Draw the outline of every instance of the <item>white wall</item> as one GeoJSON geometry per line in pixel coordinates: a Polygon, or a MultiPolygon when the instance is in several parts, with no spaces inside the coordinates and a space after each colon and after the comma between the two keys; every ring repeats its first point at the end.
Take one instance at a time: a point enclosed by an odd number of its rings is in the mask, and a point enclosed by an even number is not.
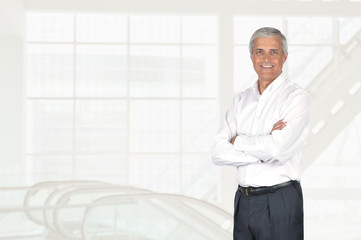
{"type": "Polygon", "coordinates": [[[0,109],[1,113],[0,122],[0,168],[13,166],[23,161],[23,113],[24,109],[23,102],[23,54],[24,10],[22,0],[1,0],[0,3],[0,109]]]}

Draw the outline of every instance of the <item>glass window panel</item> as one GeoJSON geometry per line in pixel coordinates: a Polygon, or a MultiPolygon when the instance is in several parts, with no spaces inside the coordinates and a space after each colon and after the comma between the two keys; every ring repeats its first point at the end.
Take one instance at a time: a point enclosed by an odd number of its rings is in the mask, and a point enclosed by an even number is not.
{"type": "Polygon", "coordinates": [[[84,42],[120,42],[122,43],[127,41],[127,17],[123,15],[103,14],[76,14],[76,35],[77,41],[84,42]]]}
{"type": "Polygon", "coordinates": [[[339,38],[340,44],[346,44],[357,32],[358,34],[361,29],[361,18],[340,18],[338,19],[339,23],[339,38]]]}
{"type": "Polygon", "coordinates": [[[332,57],[332,51],[331,47],[296,47],[290,46],[289,48],[288,61],[287,59],[288,65],[289,79],[292,81],[297,83],[304,88],[320,73],[324,71],[325,67],[334,67],[330,64],[332,57]]]}
{"type": "Polygon", "coordinates": [[[26,33],[27,41],[46,41],[69,42],[74,41],[74,15],[69,13],[27,13],[26,18],[26,33]]]}
{"type": "Polygon", "coordinates": [[[235,93],[241,92],[242,91],[252,86],[256,82],[258,78],[256,73],[254,70],[253,66],[248,49],[248,46],[243,46],[239,47],[234,47],[234,89],[235,93]]]}
{"type": "Polygon", "coordinates": [[[27,171],[30,173],[27,179],[27,184],[34,184],[39,182],[50,181],[60,181],[71,180],[73,175],[73,161],[72,156],[52,155],[50,156],[27,156],[26,161],[27,171]]]}
{"type": "Polygon", "coordinates": [[[182,43],[218,43],[218,18],[215,16],[182,16],[182,43]]]}
{"type": "Polygon", "coordinates": [[[76,140],[76,151],[79,153],[117,153],[126,151],[126,138],[127,128],[126,124],[127,114],[125,101],[117,100],[79,100],[77,103],[77,108],[76,125],[77,129],[76,140]]]}
{"type": "Polygon", "coordinates": [[[214,191],[214,186],[217,185],[219,171],[217,166],[216,166],[210,161],[211,157],[209,154],[184,154],[182,160],[182,185],[183,193],[189,196],[197,198],[202,198],[210,192],[214,192],[212,196],[209,196],[208,200],[215,200],[216,196],[216,191],[214,191]]]}
{"type": "Polygon", "coordinates": [[[332,18],[310,17],[291,17],[287,18],[288,24],[288,29],[287,38],[289,44],[332,44],[333,36],[332,30],[333,30],[332,22],[332,18]]]}
{"type": "Polygon", "coordinates": [[[183,85],[182,83],[184,97],[213,97],[217,96],[218,76],[219,76],[218,69],[218,54],[217,47],[213,46],[184,46],[182,55],[183,61],[183,85]]]}
{"type": "Polygon", "coordinates": [[[249,44],[249,41],[253,33],[259,28],[268,26],[269,27],[275,27],[281,31],[285,30],[283,28],[282,18],[280,17],[262,17],[256,16],[258,17],[234,17],[234,42],[237,44],[249,44]]]}
{"type": "Polygon", "coordinates": [[[188,152],[209,152],[212,146],[213,142],[213,138],[218,128],[218,104],[216,100],[187,100],[182,102],[182,127],[183,151],[188,152]]]}
{"type": "Polygon", "coordinates": [[[64,100],[27,100],[27,138],[26,142],[27,148],[27,153],[55,153],[59,154],[72,152],[73,142],[73,106],[72,101],[64,100]]]}
{"type": "Polygon", "coordinates": [[[77,156],[75,164],[76,179],[84,179],[96,181],[100,181],[110,183],[114,183],[123,185],[128,184],[128,160],[125,155],[86,155],[82,156],[77,156]]]}
{"type": "Polygon", "coordinates": [[[130,16],[130,41],[140,43],[176,43],[180,41],[180,17],[176,16],[138,15],[136,16],[130,16]]]}
{"type": "Polygon", "coordinates": [[[130,48],[130,93],[132,97],[174,97],[179,96],[180,68],[179,59],[180,55],[179,51],[179,47],[171,46],[134,46],[130,48]]]}
{"type": "Polygon", "coordinates": [[[130,173],[131,181],[131,185],[159,192],[163,192],[174,193],[179,192],[179,156],[175,155],[132,155],[130,158],[130,164],[131,168],[130,173]]]}
{"type": "Polygon", "coordinates": [[[82,97],[125,97],[127,92],[126,85],[126,73],[127,69],[126,62],[127,57],[126,56],[127,52],[126,47],[122,46],[100,45],[102,46],[88,45],[81,45],[77,47],[77,63],[76,70],[77,77],[76,86],[77,96],[82,97]]]}
{"type": "Polygon", "coordinates": [[[137,100],[131,102],[130,109],[130,148],[131,152],[175,152],[179,151],[180,131],[180,112],[179,101],[175,101],[171,100],[167,101],[159,100],[137,100]]]}
{"type": "Polygon", "coordinates": [[[73,58],[73,46],[67,45],[43,45],[27,44],[27,95],[30,97],[68,97],[73,95],[73,73],[74,69],[73,58]]]}

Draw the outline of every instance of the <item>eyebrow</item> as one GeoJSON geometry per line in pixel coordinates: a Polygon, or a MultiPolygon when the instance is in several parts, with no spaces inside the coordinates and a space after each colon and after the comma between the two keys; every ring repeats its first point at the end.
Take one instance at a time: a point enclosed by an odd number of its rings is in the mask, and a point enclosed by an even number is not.
{"type": "MultiPolygon", "coordinates": [[[[281,51],[278,49],[268,49],[271,51],[281,51]]],[[[260,48],[255,48],[255,50],[263,50],[264,52],[264,49],[260,48]]]]}

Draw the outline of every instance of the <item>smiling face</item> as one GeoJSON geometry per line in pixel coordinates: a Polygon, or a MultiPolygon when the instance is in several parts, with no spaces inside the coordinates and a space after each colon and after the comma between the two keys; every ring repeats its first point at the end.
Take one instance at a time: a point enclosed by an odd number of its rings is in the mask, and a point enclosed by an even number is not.
{"type": "Polygon", "coordinates": [[[282,72],[283,65],[287,58],[287,53],[285,54],[283,53],[281,39],[278,35],[273,37],[269,37],[265,38],[262,37],[254,39],[254,45],[251,56],[251,59],[253,63],[253,66],[258,76],[258,80],[261,82],[269,83],[276,79],[282,72]]]}

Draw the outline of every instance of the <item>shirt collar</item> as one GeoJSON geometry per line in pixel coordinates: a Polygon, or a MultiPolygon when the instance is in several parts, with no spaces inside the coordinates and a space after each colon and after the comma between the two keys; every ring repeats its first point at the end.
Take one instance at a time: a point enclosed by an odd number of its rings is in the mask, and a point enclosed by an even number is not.
{"type": "MultiPolygon", "coordinates": [[[[278,89],[278,88],[286,79],[286,77],[283,71],[266,89],[263,93],[263,94],[267,92],[272,92],[278,89]]],[[[260,95],[258,85],[258,79],[253,85],[252,89],[253,91],[256,95],[260,95]]]]}

